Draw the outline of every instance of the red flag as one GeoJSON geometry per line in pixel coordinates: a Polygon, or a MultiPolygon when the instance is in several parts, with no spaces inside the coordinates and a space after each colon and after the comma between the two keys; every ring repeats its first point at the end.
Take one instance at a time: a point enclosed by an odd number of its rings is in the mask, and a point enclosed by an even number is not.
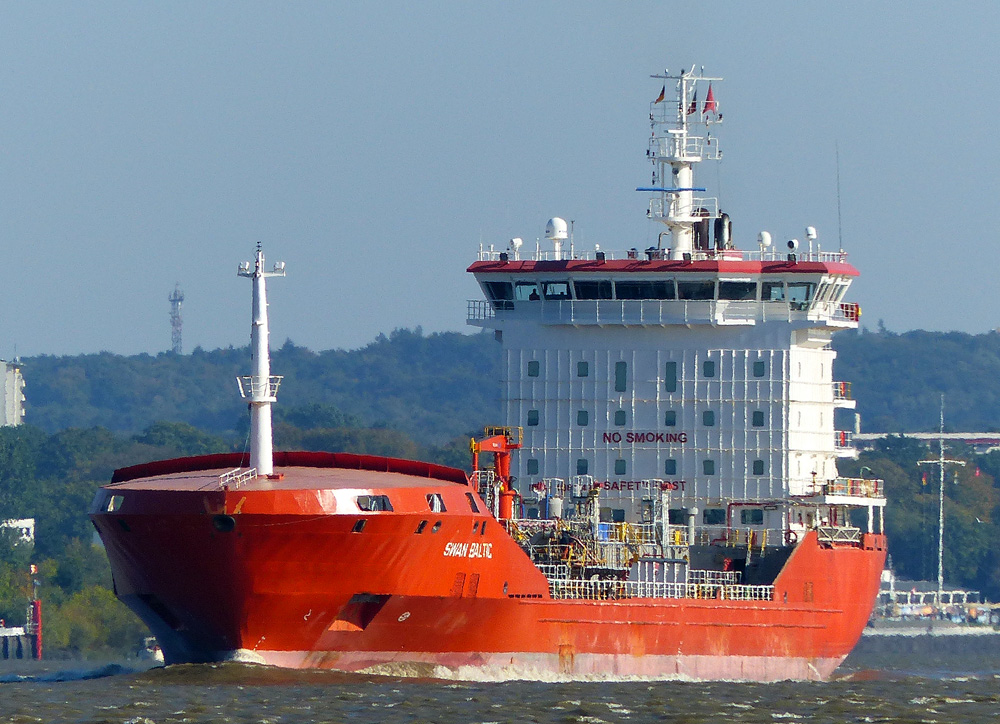
{"type": "Polygon", "coordinates": [[[981,471],[979,467],[976,467],[975,472],[975,476],[977,477],[981,476],[981,471]]]}
{"type": "Polygon", "coordinates": [[[922,485],[926,486],[927,484],[927,474],[925,471],[922,476],[922,485]]]}
{"type": "Polygon", "coordinates": [[[657,104],[663,101],[665,97],[665,83],[663,87],[661,90],[661,92],[654,102],[654,104],[657,104]]]}
{"type": "Polygon", "coordinates": [[[717,104],[713,92],[711,84],[710,83],[702,113],[706,114],[711,111],[717,113],[717,104]]]}
{"type": "Polygon", "coordinates": [[[697,112],[697,93],[696,89],[693,98],[688,108],[687,113],[688,115],[693,114],[697,112]]]}

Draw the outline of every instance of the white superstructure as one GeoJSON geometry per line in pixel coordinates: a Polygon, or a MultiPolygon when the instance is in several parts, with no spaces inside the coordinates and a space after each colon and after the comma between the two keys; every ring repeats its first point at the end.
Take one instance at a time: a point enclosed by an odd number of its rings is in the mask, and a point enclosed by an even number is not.
{"type": "Polygon", "coordinates": [[[879,482],[838,478],[836,458],[854,455],[848,423],[837,429],[834,410],[853,407],[849,385],[833,380],[832,333],[858,326],[859,307],[842,300],[857,272],[842,251],[821,252],[812,226],[806,230],[807,249],[793,239],[776,251],[765,231],[755,238],[752,252],[736,248],[728,216],[694,183],[694,164],[722,157],[710,129],[722,120],[713,84],[721,79],[686,72],[653,76],[664,81],[663,92],[650,106],[652,134],[647,154],[654,167],[653,186],[638,189],[652,194],[647,217],[666,226],[655,248],[582,253],[561,248],[566,226],[562,219],[549,220],[546,234],[555,248],[524,255],[516,242],[505,252],[483,251],[471,267],[487,298],[469,303],[469,324],[495,329],[503,348],[503,398],[505,425],[524,428],[524,444],[512,468],[529,517],[557,491],[601,490],[604,520],[649,519],[655,505],[669,505],[671,522],[713,526],[739,522],[786,534],[831,523],[838,510],[820,503],[867,505],[870,518],[884,504],[879,482]],[[676,84],[676,99],[666,100],[670,84],[676,84]]]}

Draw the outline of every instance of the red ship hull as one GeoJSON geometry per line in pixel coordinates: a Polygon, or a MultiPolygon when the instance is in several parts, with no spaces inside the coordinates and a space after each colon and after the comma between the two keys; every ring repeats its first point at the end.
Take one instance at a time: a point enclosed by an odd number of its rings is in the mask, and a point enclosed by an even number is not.
{"type": "Polygon", "coordinates": [[[99,492],[91,516],[106,546],[118,596],[142,618],[158,638],[168,663],[238,659],[296,668],[401,671],[405,663],[424,675],[543,677],[547,675],[765,680],[827,678],[856,643],[872,610],[885,557],[885,536],[865,534],[859,544],[820,543],[814,531],[799,542],[776,577],[772,600],[743,601],[701,598],[552,599],[547,580],[468,486],[458,483],[459,471],[409,469],[406,462],[351,456],[361,469],[334,467],[314,455],[276,454],[282,481],[255,481],[242,489],[226,490],[217,485],[222,466],[239,464],[227,459],[173,461],[130,471],[99,492]],[[393,510],[361,511],[349,504],[360,493],[390,496],[393,510]],[[447,510],[429,512],[426,494],[439,492],[447,510]]]}

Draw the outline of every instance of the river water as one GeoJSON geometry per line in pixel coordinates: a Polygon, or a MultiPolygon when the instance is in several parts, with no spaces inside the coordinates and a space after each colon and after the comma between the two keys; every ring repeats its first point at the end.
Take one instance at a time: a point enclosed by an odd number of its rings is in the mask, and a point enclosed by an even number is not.
{"type": "Polygon", "coordinates": [[[137,724],[179,722],[379,722],[432,722],[439,723],[496,722],[610,723],[615,722],[761,722],[791,724],[798,722],[961,722],[968,724],[1000,721],[1000,635],[951,637],[866,637],[830,682],[762,684],[668,681],[574,682],[517,682],[445,681],[411,677],[347,675],[327,672],[292,672],[247,665],[188,665],[148,669],[137,663],[0,662],[0,722],[107,722],[137,724]]]}

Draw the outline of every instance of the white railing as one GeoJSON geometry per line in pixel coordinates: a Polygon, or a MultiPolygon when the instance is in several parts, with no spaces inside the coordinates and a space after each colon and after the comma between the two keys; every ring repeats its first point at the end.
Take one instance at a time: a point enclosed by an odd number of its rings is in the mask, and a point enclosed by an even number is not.
{"type": "Polygon", "coordinates": [[[830,543],[834,542],[847,543],[860,543],[862,535],[861,529],[852,527],[818,527],[818,541],[830,543]]]}
{"type": "MultiPolygon", "coordinates": [[[[600,258],[607,261],[618,260],[647,260],[646,250],[636,248],[621,250],[563,250],[558,256],[554,250],[546,250],[540,248],[536,251],[521,251],[518,256],[518,260],[533,261],[570,260],[597,260],[600,253],[600,258]]],[[[783,249],[769,248],[765,250],[742,250],[736,249],[714,250],[693,250],[690,254],[692,261],[738,260],[746,261],[787,262],[790,255],[783,249]]],[[[848,256],[846,252],[840,251],[831,252],[799,250],[794,255],[796,262],[846,263],[848,256]]],[[[508,260],[514,260],[514,254],[510,250],[479,249],[476,261],[500,261],[503,254],[508,260]]],[[[670,258],[669,249],[654,250],[653,257],[670,258]]]]}
{"type": "Polygon", "coordinates": [[[271,376],[266,378],[259,376],[248,375],[238,377],[237,380],[241,395],[244,399],[248,399],[252,401],[275,401],[277,390],[283,378],[282,376],[271,376]]]}
{"type": "Polygon", "coordinates": [[[219,475],[219,487],[222,488],[238,489],[243,485],[251,481],[257,477],[257,468],[251,468],[247,470],[236,468],[219,475]]]}
{"type": "MultiPolygon", "coordinates": [[[[641,326],[653,326],[704,323],[720,325],[753,325],[759,317],[767,318],[766,310],[757,301],[715,300],[583,300],[562,299],[556,300],[502,302],[507,308],[497,308],[498,304],[485,300],[467,300],[468,322],[484,322],[494,319],[524,317],[526,307],[530,309],[534,318],[543,324],[593,325],[614,324],[627,324],[641,326]]],[[[790,317],[789,305],[784,303],[781,318],[790,317]]],[[[774,317],[773,309],[770,317],[774,317]]]]}
{"type": "Polygon", "coordinates": [[[834,400],[840,401],[841,400],[852,400],[852,382],[832,382],[833,390],[834,400]]]}
{"type": "Polygon", "coordinates": [[[853,431],[838,430],[834,430],[834,442],[836,450],[849,450],[853,449],[853,431]]]}
{"type": "Polygon", "coordinates": [[[549,580],[550,596],[560,599],[609,600],[615,599],[648,598],[703,599],[750,601],[769,601],[774,599],[774,585],[754,585],[706,583],[670,583],[609,580],[549,580]]]}
{"type": "Polygon", "coordinates": [[[724,571],[695,569],[697,570],[688,570],[687,582],[695,584],[719,584],[734,585],[739,583],[740,577],[740,572],[736,571],[724,571]]]}

